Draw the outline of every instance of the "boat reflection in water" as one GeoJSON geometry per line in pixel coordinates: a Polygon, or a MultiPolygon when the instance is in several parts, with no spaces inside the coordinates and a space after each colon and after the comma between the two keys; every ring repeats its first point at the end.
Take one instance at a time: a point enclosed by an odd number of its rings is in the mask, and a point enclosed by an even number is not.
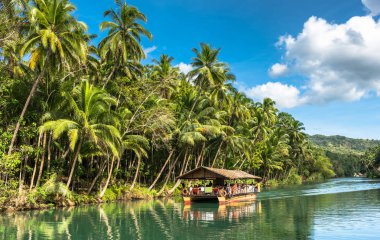
{"type": "Polygon", "coordinates": [[[183,211],[183,219],[186,221],[216,221],[220,220],[225,221],[239,221],[239,219],[248,217],[254,214],[261,214],[261,201],[254,201],[252,202],[238,202],[225,205],[211,204],[204,204],[206,203],[199,204],[185,205],[183,211]]]}

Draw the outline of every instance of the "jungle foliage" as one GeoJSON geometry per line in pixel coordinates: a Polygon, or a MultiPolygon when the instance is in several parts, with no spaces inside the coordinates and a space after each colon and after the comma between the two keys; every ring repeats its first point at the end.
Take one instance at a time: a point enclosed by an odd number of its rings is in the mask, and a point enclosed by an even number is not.
{"type": "Polygon", "coordinates": [[[235,77],[227,64],[219,59],[220,49],[204,43],[193,49],[194,56],[191,60],[192,70],[186,74],[176,67],[173,58],[164,54],[150,64],[141,64],[145,56],[141,43],[142,38],[152,39],[152,35],[145,25],[147,17],[135,7],[116,0],[115,8],[104,11],[104,19],[99,28],[108,34],[95,45],[85,23],[78,21],[73,14],[75,6],[67,0],[2,0],[0,6],[0,159],[0,183],[2,190],[0,195],[3,202],[17,198],[16,205],[37,198],[36,194],[58,200],[64,197],[75,199],[76,193],[111,199],[120,192],[132,192],[137,186],[144,186],[155,195],[172,194],[180,183],[174,177],[200,165],[232,169],[241,169],[263,177],[265,181],[275,179],[298,183],[300,179],[334,177],[330,161],[324,153],[311,145],[303,125],[289,114],[279,111],[271,98],[256,103],[234,87],[235,77]]]}

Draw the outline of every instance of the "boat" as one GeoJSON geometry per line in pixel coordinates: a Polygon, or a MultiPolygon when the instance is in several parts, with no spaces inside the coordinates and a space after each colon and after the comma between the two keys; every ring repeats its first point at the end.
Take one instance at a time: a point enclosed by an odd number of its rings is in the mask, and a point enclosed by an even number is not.
{"type": "Polygon", "coordinates": [[[200,202],[204,201],[209,202],[215,201],[222,204],[245,201],[251,201],[256,199],[257,195],[260,191],[260,182],[262,178],[245,172],[240,170],[232,170],[222,169],[200,166],[176,178],[178,179],[191,181],[198,180],[205,180],[212,181],[212,183],[204,184],[205,186],[192,186],[192,182],[188,188],[183,185],[182,191],[182,195],[185,205],[189,205],[192,202],[200,202]],[[249,179],[252,183],[246,183],[249,179]],[[256,181],[253,185],[252,180],[256,181]]]}

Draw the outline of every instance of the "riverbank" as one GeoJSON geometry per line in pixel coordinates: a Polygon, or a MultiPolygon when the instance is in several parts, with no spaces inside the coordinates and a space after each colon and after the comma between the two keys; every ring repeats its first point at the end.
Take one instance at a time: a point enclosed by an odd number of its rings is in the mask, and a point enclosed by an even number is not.
{"type": "MultiPolygon", "coordinates": [[[[66,190],[59,189],[60,184],[59,183],[54,187],[54,191],[50,191],[46,187],[42,187],[29,191],[24,191],[16,197],[7,199],[8,200],[0,202],[0,212],[5,212],[22,211],[55,208],[89,205],[94,205],[124,201],[145,200],[151,200],[159,198],[176,198],[180,199],[181,193],[180,189],[178,187],[170,196],[165,194],[167,191],[159,196],[157,189],[150,190],[145,186],[136,186],[130,191],[130,185],[114,185],[109,187],[102,198],[99,198],[97,194],[88,194],[84,192],[77,193],[66,190]]],[[[271,188],[279,186],[290,186],[301,185],[304,183],[316,183],[324,180],[323,178],[317,177],[307,179],[303,179],[300,176],[291,174],[284,180],[269,179],[263,186],[265,188],[271,188]]],[[[166,188],[168,190],[172,188],[172,184],[168,184],[166,188]]]]}
{"type": "MultiPolygon", "coordinates": [[[[23,191],[16,197],[7,199],[0,202],[0,212],[7,212],[20,211],[44,209],[59,207],[79,206],[86,205],[92,205],[115,202],[122,201],[145,200],[150,200],[161,197],[169,197],[165,195],[158,196],[156,189],[150,190],[144,186],[135,186],[131,191],[129,185],[125,186],[112,186],[107,189],[103,197],[99,198],[97,194],[77,193],[68,192],[64,195],[60,194],[48,194],[41,188],[30,191],[23,191]]],[[[174,197],[180,194],[179,190],[173,193],[170,197],[174,197]]]]}

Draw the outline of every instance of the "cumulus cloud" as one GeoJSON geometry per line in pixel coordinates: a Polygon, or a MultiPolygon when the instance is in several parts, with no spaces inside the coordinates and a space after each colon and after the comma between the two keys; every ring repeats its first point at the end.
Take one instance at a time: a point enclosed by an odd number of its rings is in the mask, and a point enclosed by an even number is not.
{"type": "MultiPolygon", "coordinates": [[[[315,17],[311,17],[304,25],[303,31],[296,36],[282,36],[277,44],[285,48],[284,64],[276,64],[272,67],[271,72],[281,73],[286,70],[305,76],[307,80],[303,84],[302,98],[300,93],[288,86],[288,91],[291,90],[291,96],[297,96],[303,101],[293,101],[283,106],[296,106],[297,104],[312,103],[323,103],[340,100],[347,101],[355,101],[374,93],[380,97],[380,23],[370,16],[354,17],[342,24],[332,24],[323,19],[315,17]]],[[[273,83],[263,88],[263,85],[255,88],[255,94],[260,95],[260,91],[267,94],[272,93],[266,88],[273,87],[273,83]]],[[[278,89],[279,85],[274,88],[278,89]]]]}
{"type": "Polygon", "coordinates": [[[178,67],[180,71],[181,72],[185,74],[186,74],[192,70],[193,69],[191,65],[192,64],[188,64],[181,62],[178,64],[174,66],[177,67],[178,67]]]}
{"type": "Polygon", "coordinates": [[[286,74],[286,73],[288,69],[287,65],[278,63],[275,64],[270,68],[269,73],[271,77],[275,78],[283,75],[286,74]]]}
{"type": "Polygon", "coordinates": [[[296,87],[289,85],[283,84],[279,82],[268,82],[268,83],[256,86],[252,88],[247,88],[242,90],[247,94],[247,96],[255,100],[261,101],[265,98],[270,98],[275,101],[279,108],[292,108],[302,104],[305,100],[301,95],[300,91],[296,87]]]}
{"type": "Polygon", "coordinates": [[[376,16],[380,14],[380,1],[378,0],[362,0],[362,2],[365,6],[370,12],[370,13],[372,16],[376,16]]]}
{"type": "Polygon", "coordinates": [[[158,48],[155,46],[151,46],[153,47],[143,48],[144,54],[145,52],[146,57],[148,57],[148,55],[156,50],[158,48]]]}

